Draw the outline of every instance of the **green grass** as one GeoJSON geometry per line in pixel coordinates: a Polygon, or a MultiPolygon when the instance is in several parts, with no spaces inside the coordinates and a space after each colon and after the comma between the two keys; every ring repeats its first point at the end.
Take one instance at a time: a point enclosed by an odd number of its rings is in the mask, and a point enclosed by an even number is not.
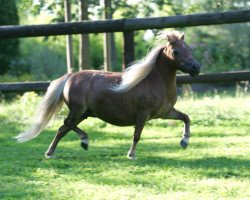
{"type": "Polygon", "coordinates": [[[26,143],[18,144],[12,138],[30,122],[32,112],[39,99],[33,93],[25,95],[19,99],[10,103],[2,102],[0,106],[0,199],[82,199],[87,200],[98,199],[102,200],[141,199],[188,199],[250,199],[250,96],[237,98],[227,97],[207,97],[195,99],[190,98],[180,99],[177,104],[176,108],[189,114],[192,122],[190,145],[187,149],[182,149],[179,145],[183,126],[182,122],[166,120],[154,120],[147,123],[137,149],[137,160],[128,160],[126,154],[132,141],[133,128],[112,126],[96,119],[88,119],[79,126],[89,133],[90,141],[89,151],[84,151],[80,146],[80,141],[77,135],[71,132],[59,143],[55,159],[44,159],[44,153],[52,140],[56,130],[60,125],[66,113],[66,108],[61,112],[51,127],[47,128],[44,132],[35,139],[26,143]]]}

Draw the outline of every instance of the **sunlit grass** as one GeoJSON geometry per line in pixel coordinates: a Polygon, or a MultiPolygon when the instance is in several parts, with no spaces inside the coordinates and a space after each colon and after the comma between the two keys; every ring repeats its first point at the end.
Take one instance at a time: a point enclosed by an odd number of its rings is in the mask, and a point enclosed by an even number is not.
{"type": "Polygon", "coordinates": [[[188,199],[250,199],[250,186],[250,97],[232,98],[234,97],[189,98],[179,99],[176,108],[183,112],[188,113],[192,121],[190,145],[186,150],[179,147],[183,126],[182,122],[162,120],[153,120],[147,123],[137,149],[138,160],[128,160],[126,154],[132,142],[133,127],[118,127],[107,124],[97,119],[88,119],[79,126],[89,134],[90,140],[89,152],[80,148],[80,141],[77,135],[71,132],[59,143],[55,159],[44,159],[44,153],[54,136],[56,129],[60,126],[67,111],[65,107],[53,124],[35,139],[27,143],[19,144],[12,139],[19,131],[24,129],[29,122],[35,106],[39,102],[39,98],[33,94],[25,94],[27,95],[11,103],[3,102],[0,107],[0,199],[112,199],[188,199]]]}

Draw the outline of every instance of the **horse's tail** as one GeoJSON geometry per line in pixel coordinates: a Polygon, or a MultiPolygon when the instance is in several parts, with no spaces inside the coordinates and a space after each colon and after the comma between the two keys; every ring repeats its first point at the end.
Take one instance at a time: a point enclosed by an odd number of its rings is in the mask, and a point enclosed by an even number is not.
{"type": "Polygon", "coordinates": [[[48,124],[57,111],[59,111],[63,104],[63,98],[62,96],[64,87],[71,74],[66,74],[60,78],[55,80],[51,82],[50,86],[48,88],[46,93],[37,109],[37,111],[34,117],[35,119],[33,124],[27,131],[23,132],[21,132],[18,136],[14,137],[19,141],[17,142],[25,142],[38,136],[41,132],[48,124]]]}

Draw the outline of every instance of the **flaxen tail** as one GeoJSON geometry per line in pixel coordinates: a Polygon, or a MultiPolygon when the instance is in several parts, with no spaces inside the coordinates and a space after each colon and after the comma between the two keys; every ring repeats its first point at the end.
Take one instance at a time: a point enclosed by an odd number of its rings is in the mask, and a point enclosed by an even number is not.
{"type": "Polygon", "coordinates": [[[62,96],[64,87],[66,82],[70,76],[72,74],[67,74],[56,80],[52,81],[46,93],[37,109],[37,111],[34,117],[35,119],[33,124],[27,131],[23,132],[21,132],[18,136],[14,137],[19,141],[17,142],[25,142],[34,138],[40,134],[42,130],[46,127],[52,118],[61,107],[63,103],[63,99],[62,96]]]}

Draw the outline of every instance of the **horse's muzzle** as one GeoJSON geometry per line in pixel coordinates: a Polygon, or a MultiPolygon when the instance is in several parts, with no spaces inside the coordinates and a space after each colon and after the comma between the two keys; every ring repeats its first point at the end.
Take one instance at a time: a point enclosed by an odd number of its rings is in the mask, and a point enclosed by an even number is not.
{"type": "Polygon", "coordinates": [[[184,72],[189,74],[191,77],[195,77],[199,75],[201,67],[201,63],[200,65],[196,60],[192,59],[187,60],[184,64],[183,62],[181,65],[180,70],[184,72]]]}

